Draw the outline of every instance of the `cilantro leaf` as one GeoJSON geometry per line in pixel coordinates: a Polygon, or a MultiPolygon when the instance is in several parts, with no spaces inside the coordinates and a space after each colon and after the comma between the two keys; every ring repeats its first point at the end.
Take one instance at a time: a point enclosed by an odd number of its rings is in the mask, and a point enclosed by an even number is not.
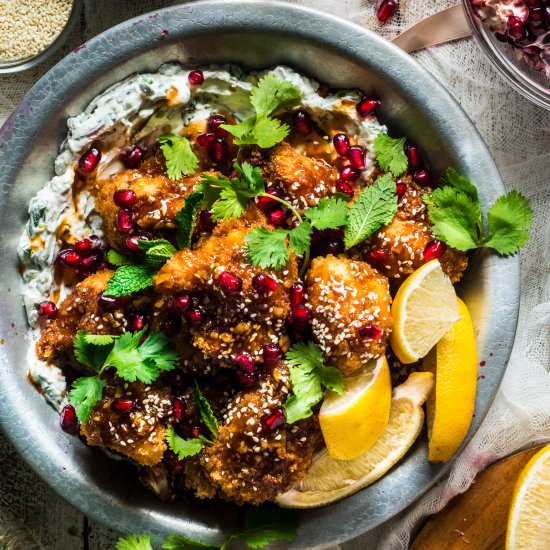
{"type": "Polygon", "coordinates": [[[265,149],[273,147],[278,143],[284,140],[289,135],[290,131],[288,125],[276,119],[264,117],[261,117],[256,119],[253,131],[254,141],[259,147],[265,149]]]}
{"type": "Polygon", "coordinates": [[[102,336],[100,342],[97,338],[91,340],[86,332],[79,330],[73,343],[75,356],[78,362],[91,368],[97,372],[103,366],[104,362],[110,351],[109,345],[114,341],[114,337],[109,335],[102,336]]]}
{"type": "Polygon", "coordinates": [[[248,184],[248,188],[251,194],[255,196],[265,191],[265,185],[262,171],[260,167],[253,166],[247,162],[244,162],[240,165],[235,162],[234,167],[236,172],[240,179],[248,184]]]}
{"type": "Polygon", "coordinates": [[[205,443],[209,443],[208,439],[202,436],[191,439],[185,439],[176,434],[175,430],[171,426],[166,429],[166,442],[170,450],[172,450],[178,457],[181,460],[188,457],[197,455],[202,449],[205,443]]]}
{"type": "Polygon", "coordinates": [[[288,399],[284,405],[287,421],[290,424],[313,415],[311,408],[323,399],[323,386],[342,395],[344,388],[343,378],[340,371],[334,367],[325,365],[321,349],[311,342],[294,344],[286,353],[286,360],[288,364],[293,393],[288,399]]]}
{"type": "Polygon", "coordinates": [[[90,334],[83,331],[78,331],[84,333],[84,339],[87,344],[92,344],[98,346],[106,346],[111,344],[120,336],[118,335],[96,334],[90,334]]]}
{"type": "Polygon", "coordinates": [[[477,188],[466,177],[461,175],[453,168],[448,168],[440,179],[439,184],[441,186],[448,186],[463,191],[472,201],[478,201],[478,195],[477,188]]]}
{"type": "Polygon", "coordinates": [[[389,172],[395,177],[399,176],[407,170],[408,164],[408,160],[404,150],[404,145],[407,138],[399,138],[395,139],[385,134],[379,133],[373,143],[377,161],[384,172],[389,172]]]}
{"type": "Polygon", "coordinates": [[[348,223],[345,229],[344,238],[346,250],[363,241],[382,226],[388,224],[393,218],[397,211],[397,204],[396,185],[389,173],[377,179],[375,183],[361,191],[355,200],[348,209],[348,223]]]}
{"type": "Polygon", "coordinates": [[[251,91],[250,100],[258,116],[269,116],[280,108],[294,104],[300,100],[302,95],[300,89],[290,82],[281,80],[276,77],[272,74],[268,74],[261,78],[251,91]]]}
{"type": "Polygon", "coordinates": [[[507,194],[499,197],[490,209],[488,215],[488,236],[483,245],[492,248],[502,255],[507,255],[516,253],[520,247],[524,246],[529,241],[529,229],[532,219],[532,211],[526,198],[516,191],[512,191],[507,194]]]}
{"type": "Polygon", "coordinates": [[[310,248],[311,236],[313,230],[311,226],[308,222],[303,222],[288,232],[289,240],[289,246],[296,254],[300,255],[304,254],[310,248]]]}
{"type": "Polygon", "coordinates": [[[189,142],[186,137],[172,134],[167,134],[159,137],[157,140],[161,145],[161,149],[165,158],[168,177],[174,180],[191,174],[195,172],[198,166],[198,159],[192,150],[189,142]]]}
{"type": "Polygon", "coordinates": [[[175,215],[176,227],[176,243],[180,249],[189,248],[191,247],[192,239],[196,224],[197,216],[204,198],[203,192],[194,192],[186,197],[185,199],[183,208],[175,215]]]}
{"type": "Polygon", "coordinates": [[[286,241],[288,236],[288,231],[283,229],[270,230],[264,227],[256,227],[252,231],[248,232],[245,238],[248,260],[253,264],[263,268],[273,267],[275,269],[279,269],[285,265],[288,261],[290,256],[286,245],[286,241]]]}
{"type": "Polygon", "coordinates": [[[148,240],[138,240],[138,246],[140,250],[145,251],[145,261],[147,265],[157,269],[163,266],[177,251],[175,247],[170,242],[165,239],[148,240]]]}
{"type": "Polygon", "coordinates": [[[116,544],[116,550],[153,550],[153,545],[152,547],[150,536],[143,533],[138,535],[130,534],[123,537],[118,540],[116,544]]]}
{"type": "Polygon", "coordinates": [[[116,266],[121,266],[131,264],[134,262],[129,258],[121,254],[113,249],[110,249],[107,254],[107,259],[110,264],[116,266]]]}
{"type": "Polygon", "coordinates": [[[277,506],[269,504],[265,504],[257,507],[252,507],[247,510],[245,517],[245,530],[239,534],[239,538],[243,539],[249,547],[255,549],[265,547],[270,543],[276,541],[292,541],[297,537],[298,517],[295,511],[281,508],[277,506]]]}
{"type": "Polygon", "coordinates": [[[152,285],[154,275],[156,274],[156,268],[150,265],[134,264],[122,266],[118,268],[108,282],[105,292],[106,295],[117,297],[125,296],[142,290],[152,285]]]}
{"type": "Polygon", "coordinates": [[[244,145],[255,144],[254,128],[256,123],[256,115],[248,118],[235,125],[223,124],[220,126],[234,136],[233,140],[234,144],[240,146],[244,145]]]}
{"type": "Polygon", "coordinates": [[[92,410],[95,406],[102,398],[103,392],[106,382],[96,376],[90,377],[82,377],[75,380],[72,384],[71,390],[69,392],[69,402],[75,407],[76,415],[81,423],[86,423],[92,410]]]}
{"type": "Polygon", "coordinates": [[[216,550],[221,547],[218,545],[212,545],[200,542],[181,535],[170,535],[165,541],[162,546],[162,550],[216,550]]]}
{"type": "Polygon", "coordinates": [[[219,427],[218,422],[209,403],[200,390],[197,381],[193,379],[192,392],[193,399],[199,410],[202,420],[214,437],[219,437],[219,427]]]}
{"type": "Polygon", "coordinates": [[[346,225],[347,221],[347,206],[346,201],[336,197],[322,198],[316,207],[307,209],[304,214],[310,222],[313,227],[319,230],[330,229],[335,229],[346,225]]]}

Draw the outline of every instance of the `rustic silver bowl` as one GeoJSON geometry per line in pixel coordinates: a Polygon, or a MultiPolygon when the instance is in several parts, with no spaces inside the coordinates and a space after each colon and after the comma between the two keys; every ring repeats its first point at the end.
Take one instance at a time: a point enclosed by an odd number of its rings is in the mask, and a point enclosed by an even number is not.
{"type": "MultiPolygon", "coordinates": [[[[334,87],[357,87],[382,99],[381,116],[397,134],[409,136],[427,152],[436,175],[452,165],[476,182],[484,210],[504,189],[491,155],[470,120],[449,93],[411,58],[379,36],[331,15],[278,2],[229,0],[185,4],[148,14],[110,29],[61,61],[33,87],[0,132],[0,222],[4,232],[0,241],[0,265],[3,280],[0,293],[0,424],[23,458],[59,493],[92,518],[120,531],[153,533],[157,542],[168,533],[180,533],[211,542],[219,541],[238,513],[236,507],[227,504],[187,502],[177,506],[162,503],[138,484],[133,471],[59,430],[58,416],[27,381],[25,359],[29,344],[26,322],[21,303],[16,244],[27,217],[28,200],[52,174],[53,159],[66,132],[66,118],[79,112],[101,90],[135,71],[155,70],[163,61],[175,60],[194,66],[231,61],[255,69],[286,63],[334,87]]],[[[418,498],[448,470],[450,464],[428,464],[426,438],[422,436],[405,459],[376,484],[334,505],[300,513],[299,538],[285,548],[321,548],[350,539],[387,520],[418,498]]],[[[505,368],[513,342],[519,302],[519,258],[503,258],[487,253],[476,253],[460,292],[472,310],[481,360],[485,360],[476,400],[476,413],[469,436],[475,431],[491,402],[505,368]]]]}

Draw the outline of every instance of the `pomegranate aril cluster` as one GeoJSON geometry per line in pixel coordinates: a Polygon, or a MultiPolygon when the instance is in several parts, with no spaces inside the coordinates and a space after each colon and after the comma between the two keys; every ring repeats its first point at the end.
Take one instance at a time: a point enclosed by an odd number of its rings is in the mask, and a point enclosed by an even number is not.
{"type": "Polygon", "coordinates": [[[258,380],[258,368],[253,358],[248,353],[244,352],[239,354],[233,359],[236,367],[236,373],[240,386],[247,389],[254,387],[258,380]]]}
{"type": "Polygon", "coordinates": [[[196,139],[197,144],[207,150],[209,158],[213,163],[218,164],[225,163],[228,159],[228,143],[226,139],[230,134],[220,126],[226,123],[226,118],[220,114],[215,114],[210,116],[207,122],[207,132],[199,135],[196,139]]]}
{"type": "Polygon", "coordinates": [[[101,240],[93,234],[92,236],[79,240],[70,248],[63,249],[58,253],[56,261],[62,266],[73,270],[77,272],[84,278],[100,269],[105,267],[103,246],[101,240]]]}

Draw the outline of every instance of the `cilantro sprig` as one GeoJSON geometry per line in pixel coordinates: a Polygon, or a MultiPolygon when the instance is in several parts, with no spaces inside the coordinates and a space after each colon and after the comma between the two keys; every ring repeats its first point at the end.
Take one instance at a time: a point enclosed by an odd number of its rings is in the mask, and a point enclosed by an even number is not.
{"type": "Polygon", "coordinates": [[[177,455],[180,460],[182,460],[188,457],[197,455],[202,449],[205,443],[213,443],[205,437],[201,435],[197,438],[185,439],[175,433],[174,427],[169,426],[166,431],[166,442],[169,449],[177,455]]]}
{"type": "Polygon", "coordinates": [[[140,381],[149,384],[158,378],[161,372],[172,370],[179,358],[168,337],[163,332],[152,332],[144,339],[147,327],[140,331],[124,333],[118,336],[110,335],[95,335],[79,331],[74,342],[74,348],[75,356],[79,362],[87,366],[98,374],[79,378],[73,382],[69,395],[69,401],[74,406],[79,421],[85,423],[97,402],[101,400],[106,382],[101,377],[107,367],[112,367],[120,378],[128,382],[140,381]]]}
{"type": "Polygon", "coordinates": [[[224,124],[221,127],[233,135],[235,144],[239,146],[255,144],[262,148],[268,148],[272,147],[286,138],[290,131],[289,126],[270,116],[283,107],[288,107],[299,102],[302,96],[300,89],[290,82],[278,79],[273,74],[267,74],[253,88],[250,95],[250,101],[255,111],[254,115],[235,125],[224,124]]]}
{"type": "Polygon", "coordinates": [[[188,175],[193,174],[196,170],[199,164],[198,159],[192,150],[189,142],[186,137],[173,134],[167,134],[160,136],[157,140],[161,145],[161,149],[165,159],[168,178],[176,180],[188,175]]]}
{"type": "Polygon", "coordinates": [[[407,138],[393,138],[380,132],[375,139],[373,144],[377,162],[384,172],[389,173],[395,177],[402,175],[408,169],[408,160],[404,150],[404,145],[407,138]]]}
{"type": "Polygon", "coordinates": [[[529,240],[529,230],[532,219],[532,211],[526,198],[516,191],[512,191],[498,198],[488,211],[487,224],[483,222],[477,190],[468,179],[461,175],[453,169],[449,168],[441,179],[442,186],[435,189],[424,198],[428,208],[428,216],[433,225],[432,230],[436,237],[456,249],[465,251],[481,247],[490,247],[502,256],[516,253],[529,240]]]}
{"type": "Polygon", "coordinates": [[[312,407],[321,401],[324,396],[324,387],[340,395],[344,392],[344,385],[342,373],[336,367],[325,365],[321,349],[311,342],[294,344],[286,353],[286,358],[289,368],[293,394],[287,400],[284,405],[287,422],[290,424],[309,417],[313,414],[312,407]]]}

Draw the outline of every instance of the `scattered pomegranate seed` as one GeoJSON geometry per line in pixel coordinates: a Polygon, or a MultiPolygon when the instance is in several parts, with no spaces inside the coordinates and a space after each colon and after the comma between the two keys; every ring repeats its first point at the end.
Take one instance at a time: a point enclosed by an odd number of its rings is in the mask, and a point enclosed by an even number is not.
{"type": "Polygon", "coordinates": [[[399,198],[403,196],[405,193],[407,189],[407,185],[404,183],[400,183],[396,185],[396,193],[399,198]]]}
{"type": "Polygon", "coordinates": [[[140,331],[144,328],[146,323],[146,319],[144,315],[136,314],[131,317],[131,318],[129,322],[129,326],[130,328],[133,332],[140,331]]]}
{"type": "Polygon", "coordinates": [[[191,70],[188,76],[188,80],[190,85],[193,86],[201,85],[204,81],[204,75],[202,71],[200,70],[191,70]]]}
{"type": "Polygon", "coordinates": [[[525,28],[524,23],[519,17],[513,16],[508,16],[507,29],[508,36],[512,39],[517,41],[522,39],[525,34],[525,28]]]}
{"type": "Polygon", "coordinates": [[[262,348],[262,355],[264,366],[270,367],[274,365],[277,361],[281,359],[283,355],[281,348],[278,344],[268,344],[262,348]]]}
{"type": "Polygon", "coordinates": [[[60,251],[57,258],[64,266],[73,268],[77,268],[81,258],[81,256],[71,248],[60,251]]]}
{"type": "Polygon", "coordinates": [[[397,9],[398,5],[397,0],[382,0],[379,4],[377,11],[377,17],[379,22],[383,24],[387,22],[390,17],[393,16],[397,9]]]}
{"type": "Polygon", "coordinates": [[[144,153],[143,149],[136,145],[134,145],[124,153],[123,158],[123,162],[126,168],[133,169],[137,168],[140,166],[143,159],[144,153]]]}
{"type": "Polygon", "coordinates": [[[80,156],[78,165],[80,170],[85,173],[91,173],[96,168],[100,161],[101,157],[101,152],[96,147],[92,147],[80,156]]]}
{"type": "Polygon", "coordinates": [[[124,398],[114,399],[111,403],[111,410],[120,414],[126,414],[131,413],[134,409],[134,404],[133,400],[124,398]]]}
{"type": "Polygon", "coordinates": [[[56,319],[58,313],[58,309],[54,302],[50,301],[44,301],[39,304],[38,309],[38,314],[39,316],[48,320],[56,319]]]}
{"type": "Polygon", "coordinates": [[[73,245],[73,249],[80,255],[84,255],[90,252],[93,248],[93,244],[91,240],[87,238],[86,238],[79,240],[73,245]]]}
{"type": "Polygon", "coordinates": [[[85,257],[81,257],[79,262],[78,267],[81,272],[95,272],[99,263],[103,260],[103,255],[100,251],[99,253],[92,254],[85,257]]]}
{"type": "Polygon", "coordinates": [[[354,182],[361,176],[360,171],[352,166],[348,165],[341,168],[339,172],[339,179],[342,181],[350,181],[354,182]]]}
{"type": "Polygon", "coordinates": [[[252,279],[252,285],[255,290],[259,293],[267,296],[276,291],[277,289],[277,283],[275,279],[270,276],[260,273],[255,275],[252,279]]]}
{"type": "Polygon", "coordinates": [[[348,138],[345,133],[336,133],[333,138],[333,144],[335,149],[339,155],[344,156],[346,155],[350,147],[350,143],[348,138]]]}
{"type": "MultiPolygon", "coordinates": [[[[256,198],[256,202],[259,208],[265,213],[267,213],[276,208],[280,208],[280,203],[270,197],[266,196],[261,196],[256,198]]],[[[266,193],[275,197],[282,198],[282,194],[279,190],[275,189],[267,189],[266,193]]]]}
{"type": "Polygon", "coordinates": [[[254,360],[250,354],[244,352],[235,356],[234,361],[237,368],[242,371],[248,373],[254,373],[258,370],[254,360]]]}
{"type": "Polygon", "coordinates": [[[381,264],[387,257],[389,253],[389,249],[382,247],[376,247],[378,248],[373,248],[366,252],[365,257],[365,261],[372,266],[376,266],[381,264]]]}
{"type": "Polygon", "coordinates": [[[313,130],[313,125],[311,119],[309,115],[306,111],[302,110],[297,110],[293,115],[293,124],[295,129],[303,136],[307,136],[313,130]]]}
{"type": "Polygon", "coordinates": [[[121,233],[129,233],[133,228],[132,217],[132,212],[127,209],[120,209],[117,214],[116,223],[117,230],[121,233]]]}
{"type": "Polygon", "coordinates": [[[428,261],[440,258],[444,253],[447,247],[445,243],[436,239],[427,244],[424,250],[423,255],[423,260],[428,261]]]}
{"type": "Polygon", "coordinates": [[[170,299],[168,303],[168,307],[179,312],[184,312],[190,308],[191,302],[189,295],[185,294],[181,294],[170,299]]]}
{"type": "Polygon", "coordinates": [[[60,417],[60,423],[62,430],[69,434],[74,435],[78,434],[78,421],[75,408],[70,404],[64,406],[61,412],[60,417]]]}
{"type": "Polygon", "coordinates": [[[248,373],[241,370],[237,370],[236,373],[237,378],[242,388],[248,389],[253,387],[257,384],[258,377],[257,373],[248,373]]]}
{"type": "Polygon", "coordinates": [[[410,170],[415,170],[421,167],[421,155],[419,150],[416,146],[412,145],[405,145],[405,152],[407,156],[410,170]]]}
{"type": "Polygon", "coordinates": [[[169,336],[173,336],[177,333],[181,326],[181,317],[170,316],[163,320],[161,324],[161,329],[165,334],[169,336]]]}
{"type": "Polygon", "coordinates": [[[426,170],[422,169],[418,170],[414,173],[413,177],[416,183],[417,183],[421,186],[431,186],[432,184],[432,180],[430,175],[426,170]]]}
{"type": "Polygon", "coordinates": [[[204,147],[206,148],[210,146],[216,138],[217,137],[215,133],[209,132],[208,133],[204,133],[197,136],[196,141],[199,145],[199,146],[204,147]]]}
{"type": "Polygon", "coordinates": [[[237,276],[227,271],[222,271],[218,277],[218,280],[223,291],[230,295],[235,295],[241,292],[242,288],[242,280],[237,276]]]}
{"type": "Polygon", "coordinates": [[[299,283],[295,283],[290,290],[290,303],[292,308],[297,307],[295,306],[302,305],[305,301],[305,288],[303,284],[299,283]]]}
{"type": "Polygon", "coordinates": [[[277,209],[268,213],[267,217],[270,224],[276,227],[280,227],[284,224],[286,216],[285,215],[284,211],[281,209],[277,209]]]}
{"type": "Polygon", "coordinates": [[[349,148],[347,153],[347,157],[351,165],[358,170],[363,170],[366,165],[366,153],[364,148],[360,146],[353,146],[349,148]]]}
{"type": "Polygon", "coordinates": [[[349,183],[345,181],[338,181],[336,185],[336,190],[341,193],[345,194],[351,197],[353,197],[354,193],[353,189],[349,183]]]}
{"type": "Polygon", "coordinates": [[[204,321],[206,316],[204,311],[202,307],[198,306],[187,310],[183,314],[190,324],[197,326],[201,325],[204,321]]]}
{"type": "Polygon", "coordinates": [[[373,113],[376,108],[380,105],[381,101],[377,99],[370,98],[364,97],[356,105],[356,109],[358,113],[361,117],[365,117],[373,113]]]}
{"type": "Polygon", "coordinates": [[[277,407],[274,412],[262,418],[262,424],[265,429],[271,432],[275,431],[286,423],[286,417],[284,411],[281,407],[277,407]]]}
{"type": "Polygon", "coordinates": [[[116,297],[104,294],[104,291],[98,295],[97,301],[99,309],[103,311],[112,311],[116,309],[122,305],[123,301],[123,297],[116,297]]]}
{"type": "Polygon", "coordinates": [[[191,432],[191,434],[193,438],[197,438],[202,434],[202,430],[200,426],[193,426],[191,432]]]}
{"type": "Polygon", "coordinates": [[[217,163],[221,163],[225,161],[227,156],[227,145],[226,141],[222,138],[218,137],[209,144],[208,148],[209,156],[213,162],[217,163]]]}
{"type": "Polygon", "coordinates": [[[136,193],[130,189],[120,189],[115,191],[113,197],[114,203],[120,208],[126,209],[132,207],[135,203],[137,199],[136,193]]]}
{"type": "Polygon", "coordinates": [[[383,329],[371,323],[367,323],[359,329],[359,336],[363,339],[376,340],[380,340],[383,335],[383,329]]]}
{"type": "Polygon", "coordinates": [[[212,211],[200,211],[198,219],[198,231],[203,232],[210,233],[215,228],[216,224],[212,217],[212,211]]]}
{"type": "Polygon", "coordinates": [[[134,252],[138,251],[140,250],[139,246],[139,242],[143,240],[148,240],[147,237],[140,235],[131,235],[125,238],[125,246],[130,250],[134,252]]]}
{"type": "Polygon", "coordinates": [[[172,412],[173,416],[176,421],[183,419],[186,409],[184,402],[179,398],[174,398],[172,402],[172,412]]]}
{"type": "Polygon", "coordinates": [[[541,7],[538,7],[530,9],[529,14],[527,21],[527,27],[533,35],[537,36],[546,32],[547,30],[545,23],[545,10],[541,7]]]}
{"type": "Polygon", "coordinates": [[[310,309],[302,304],[300,304],[292,308],[291,312],[287,315],[287,320],[291,326],[295,328],[302,327],[306,325],[311,321],[312,317],[312,313],[310,309]]]}

